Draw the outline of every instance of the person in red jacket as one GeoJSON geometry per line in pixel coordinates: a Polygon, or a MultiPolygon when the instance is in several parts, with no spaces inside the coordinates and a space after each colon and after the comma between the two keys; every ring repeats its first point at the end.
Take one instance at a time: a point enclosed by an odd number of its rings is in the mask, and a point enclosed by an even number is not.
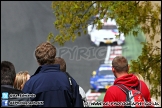
{"type": "MultiPolygon", "coordinates": [[[[126,58],[122,56],[117,56],[113,59],[112,64],[112,71],[114,75],[116,78],[115,82],[114,80],[114,85],[112,85],[112,86],[108,88],[104,97],[104,103],[109,102],[109,103],[116,102],[125,102],[126,100],[126,95],[119,87],[115,86],[117,84],[122,84],[126,86],[127,88],[131,90],[132,89],[137,87],[139,83],[139,81],[137,77],[133,74],[130,74],[128,73],[129,69],[128,62],[126,58]]],[[[144,97],[147,102],[151,102],[150,93],[150,92],[147,86],[144,82],[140,80],[141,88],[141,93],[142,93],[144,97]]],[[[117,107],[114,105],[108,104],[103,107],[110,107],[114,106],[117,107]]],[[[120,105],[119,107],[121,107],[120,105]]]]}

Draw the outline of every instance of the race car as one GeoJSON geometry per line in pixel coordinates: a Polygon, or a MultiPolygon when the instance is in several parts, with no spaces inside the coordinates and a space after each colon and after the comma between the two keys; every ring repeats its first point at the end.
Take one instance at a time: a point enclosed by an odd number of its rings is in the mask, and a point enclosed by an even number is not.
{"type": "Polygon", "coordinates": [[[98,30],[97,27],[97,25],[91,25],[93,24],[88,25],[87,32],[88,30],[88,35],[90,36],[90,40],[92,43],[93,44],[97,46],[99,46],[103,44],[110,44],[121,45],[125,43],[125,37],[123,33],[121,33],[119,34],[118,28],[116,24],[116,21],[114,20],[108,19],[106,23],[103,18],[101,21],[103,24],[102,28],[98,30]]]}
{"type": "Polygon", "coordinates": [[[97,70],[92,72],[92,75],[90,79],[90,84],[91,90],[95,91],[96,92],[104,91],[113,84],[115,80],[115,76],[113,74],[112,70],[112,66],[111,66],[108,64],[101,64],[97,70]]]}

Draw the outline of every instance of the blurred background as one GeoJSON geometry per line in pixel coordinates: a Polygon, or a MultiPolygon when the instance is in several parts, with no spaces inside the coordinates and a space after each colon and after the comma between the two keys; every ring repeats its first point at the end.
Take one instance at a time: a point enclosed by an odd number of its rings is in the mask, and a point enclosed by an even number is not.
{"type": "MultiPolygon", "coordinates": [[[[28,70],[32,76],[33,72],[34,73],[38,66],[37,62],[34,56],[34,51],[37,46],[41,43],[46,41],[47,37],[50,32],[57,34],[58,32],[55,28],[53,24],[55,20],[55,17],[52,10],[51,5],[52,1],[2,1],[1,14],[1,61],[6,60],[11,61],[15,66],[17,72],[24,70],[28,70]]],[[[76,54],[77,52],[75,52],[74,57],[75,55],[75,59],[70,60],[70,56],[68,52],[62,56],[65,60],[67,64],[67,70],[75,79],[85,90],[86,92],[89,88],[89,79],[91,72],[95,69],[96,69],[99,64],[99,63],[96,59],[88,60],[82,59],[78,61],[76,58],[76,54]]],[[[75,42],[68,42],[63,46],[65,47],[61,47],[58,45],[54,45],[57,49],[66,47],[72,50],[74,47],[78,47],[76,51],[78,51],[78,48],[86,48],[91,47],[90,43],[87,36],[80,36],[82,37],[76,39],[75,42]]],[[[59,54],[56,55],[59,56],[59,54]]],[[[106,52],[106,47],[105,50],[106,52]]]]}

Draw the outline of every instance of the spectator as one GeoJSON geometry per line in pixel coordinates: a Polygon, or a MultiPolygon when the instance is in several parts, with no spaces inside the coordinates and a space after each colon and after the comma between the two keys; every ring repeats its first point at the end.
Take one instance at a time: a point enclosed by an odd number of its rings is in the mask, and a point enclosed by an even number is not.
{"type": "Polygon", "coordinates": [[[21,71],[17,73],[16,76],[14,83],[14,88],[19,89],[17,90],[22,90],[23,88],[25,83],[30,79],[30,75],[28,71],[21,71]]]}
{"type": "MultiPolygon", "coordinates": [[[[66,71],[66,63],[64,59],[60,57],[56,57],[55,60],[55,64],[59,64],[60,65],[60,69],[62,72],[66,72],[68,74],[66,71]]],[[[83,103],[86,102],[86,96],[85,92],[82,87],[79,86],[79,90],[80,94],[82,97],[83,103]]],[[[71,76],[70,75],[70,77],[71,77],[71,76]]]]}
{"type": "Polygon", "coordinates": [[[36,47],[35,54],[38,64],[40,65],[36,71],[25,84],[23,90],[26,93],[32,93],[36,94],[36,97],[31,100],[36,101],[43,101],[44,103],[44,105],[36,105],[39,107],[79,107],[83,107],[83,103],[81,97],[79,93],[79,88],[75,80],[73,78],[72,80],[74,91],[73,95],[71,91],[70,92],[69,82],[67,77],[66,74],[60,71],[60,65],[54,65],[54,61],[56,53],[56,49],[52,44],[48,42],[45,42],[36,47]]]}
{"type": "Polygon", "coordinates": [[[15,94],[19,95],[23,93],[22,91],[17,89],[13,88],[14,81],[16,76],[15,68],[13,64],[11,62],[7,61],[2,61],[1,64],[1,97],[2,101],[1,106],[4,107],[8,107],[6,106],[10,107],[14,106],[15,107],[23,107],[23,105],[19,105],[13,104],[14,105],[9,104],[9,102],[14,101],[29,101],[29,98],[23,98],[17,97],[19,98],[15,97],[16,98],[9,97],[9,95],[15,94]]]}
{"type": "MultiPolygon", "coordinates": [[[[134,73],[135,76],[140,80],[144,81],[144,79],[142,75],[138,73],[134,73]]],[[[156,106],[155,102],[158,103],[160,103],[158,101],[153,98],[151,98],[151,102],[154,104],[155,104],[154,107],[160,107],[160,105],[157,105],[156,106]]]]}
{"type": "MultiPolygon", "coordinates": [[[[112,71],[114,75],[116,78],[115,82],[114,80],[114,85],[113,85],[107,89],[106,93],[104,97],[104,102],[125,102],[126,100],[126,94],[117,86],[115,85],[118,84],[122,84],[127,87],[127,88],[131,90],[137,88],[139,83],[139,81],[137,77],[133,74],[128,74],[129,69],[128,62],[123,56],[117,56],[113,59],[112,64],[112,71]]],[[[150,96],[150,92],[146,84],[142,81],[140,81],[141,88],[142,88],[140,92],[142,93],[144,97],[147,102],[151,102],[150,96]]],[[[108,105],[111,107],[113,106],[108,105]]]]}

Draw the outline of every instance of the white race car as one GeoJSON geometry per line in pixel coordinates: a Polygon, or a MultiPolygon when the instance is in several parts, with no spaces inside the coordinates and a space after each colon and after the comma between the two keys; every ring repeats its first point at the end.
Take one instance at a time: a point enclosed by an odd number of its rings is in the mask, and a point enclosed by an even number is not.
{"type": "Polygon", "coordinates": [[[97,25],[89,25],[87,29],[88,29],[88,33],[90,37],[91,42],[97,46],[100,46],[102,44],[115,44],[120,45],[124,44],[125,40],[125,37],[123,33],[121,33],[120,32],[120,36],[116,36],[119,35],[119,33],[115,20],[108,19],[107,22],[106,21],[105,23],[103,18],[101,21],[103,23],[103,27],[102,28],[98,30],[97,27],[97,25]]]}

